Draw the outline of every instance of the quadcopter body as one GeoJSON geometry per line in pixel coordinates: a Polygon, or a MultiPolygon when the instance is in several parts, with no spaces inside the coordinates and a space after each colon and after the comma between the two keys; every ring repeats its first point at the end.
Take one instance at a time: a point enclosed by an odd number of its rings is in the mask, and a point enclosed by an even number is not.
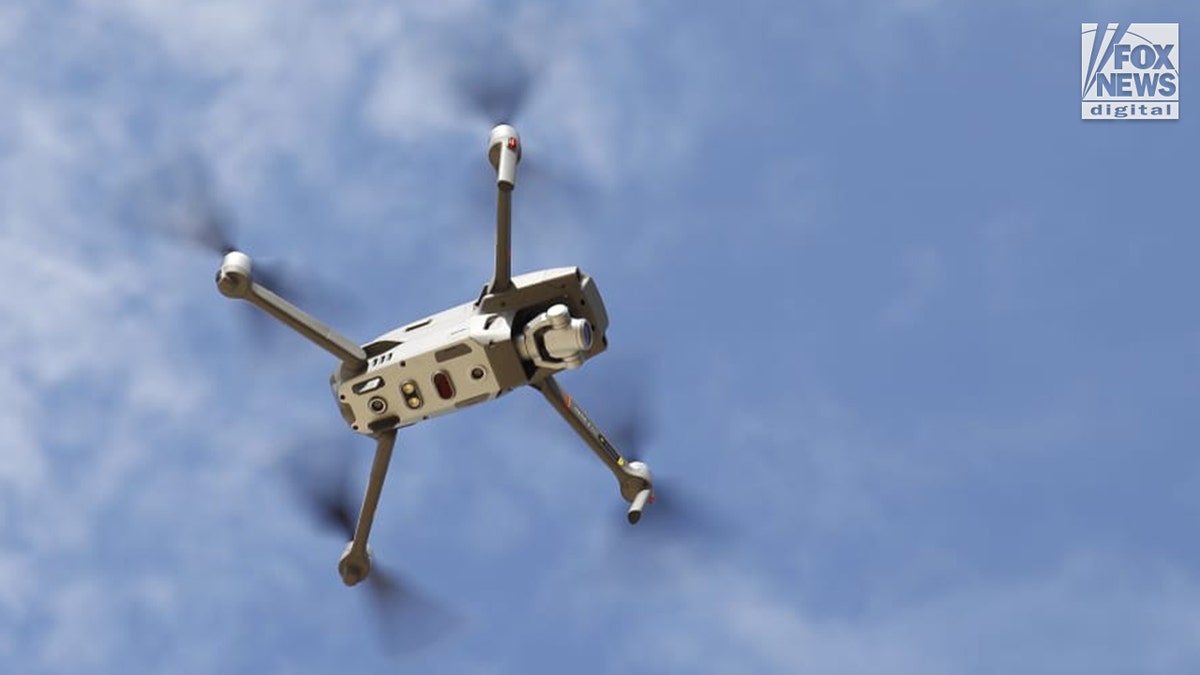
{"type": "Polygon", "coordinates": [[[522,149],[515,128],[502,123],[491,131],[487,155],[497,174],[497,221],[495,273],[475,300],[394,329],[361,346],[254,281],[252,259],[242,251],[228,250],[216,275],[219,292],[253,304],[340,359],[329,381],[341,415],[352,431],[375,438],[376,452],[354,533],[339,563],[339,572],[347,586],[363,581],[370,572],[368,537],[399,429],[496,398],[525,384],[538,390],[617,478],[622,497],[628,502],[628,522],[637,524],[646,505],[653,502],[652,476],[643,461],[627,461],[553,376],[559,371],[577,368],[607,348],[608,316],[594,280],[576,267],[562,267],[511,276],[511,198],[522,149]]]}
{"type": "Polygon", "coordinates": [[[368,358],[366,371],[357,373],[336,369],[330,380],[343,417],[352,430],[369,435],[393,428],[399,428],[495,398],[549,372],[576,367],[605,349],[607,320],[601,297],[592,279],[575,267],[541,270],[514,278],[510,290],[498,297],[481,294],[480,299],[449,309],[387,333],[362,347],[368,358]]]}

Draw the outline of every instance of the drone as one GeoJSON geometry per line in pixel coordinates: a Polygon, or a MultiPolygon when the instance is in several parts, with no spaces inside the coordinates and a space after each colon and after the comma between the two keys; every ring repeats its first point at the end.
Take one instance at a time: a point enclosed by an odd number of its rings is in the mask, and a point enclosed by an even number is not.
{"type": "Polygon", "coordinates": [[[353,432],[373,438],[377,446],[353,536],[339,559],[338,572],[348,587],[367,579],[372,567],[368,540],[399,429],[492,400],[526,384],[538,391],[616,477],[630,524],[638,523],[645,507],[655,501],[651,469],[641,460],[627,460],[555,378],[557,372],[578,368],[607,349],[608,316],[594,280],[577,267],[552,268],[511,276],[511,204],[523,147],[514,126],[502,123],[491,130],[487,156],[496,173],[497,197],[494,275],[474,300],[399,327],[360,345],[281,297],[254,278],[252,258],[240,250],[227,250],[215,278],[221,295],[250,303],[336,357],[340,363],[330,376],[330,386],[342,418],[353,432]]]}

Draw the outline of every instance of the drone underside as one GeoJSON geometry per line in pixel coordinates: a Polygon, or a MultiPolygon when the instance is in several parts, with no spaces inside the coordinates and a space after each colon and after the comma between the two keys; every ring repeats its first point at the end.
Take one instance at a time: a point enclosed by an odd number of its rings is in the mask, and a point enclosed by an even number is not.
{"type": "Polygon", "coordinates": [[[368,359],[364,373],[347,373],[340,367],[330,379],[344,419],[352,430],[369,435],[412,424],[492,399],[522,385],[538,382],[557,370],[577,367],[606,348],[607,319],[602,300],[593,280],[574,267],[529,272],[512,279],[512,287],[500,297],[481,295],[479,299],[450,309],[386,333],[363,347],[368,359]]]}
{"type": "Polygon", "coordinates": [[[329,380],[342,416],[352,430],[376,439],[375,457],[354,534],[340,560],[339,571],[347,586],[363,581],[371,571],[367,542],[398,429],[495,398],[525,384],[537,389],[616,476],[622,496],[629,503],[628,520],[635,524],[653,497],[651,473],[642,461],[627,461],[553,377],[557,371],[575,368],[607,349],[608,317],[595,282],[576,267],[548,269],[510,277],[511,198],[522,147],[515,130],[509,125],[499,125],[490,133],[488,157],[497,172],[497,235],[495,274],[475,300],[390,331],[361,347],[253,280],[251,257],[237,250],[228,251],[217,274],[217,286],[224,295],[252,303],[338,358],[340,363],[329,380]]]}

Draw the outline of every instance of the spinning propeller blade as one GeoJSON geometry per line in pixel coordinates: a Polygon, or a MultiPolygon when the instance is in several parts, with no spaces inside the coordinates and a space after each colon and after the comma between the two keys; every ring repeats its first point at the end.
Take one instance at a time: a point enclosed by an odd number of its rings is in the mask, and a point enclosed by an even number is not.
{"type": "Polygon", "coordinates": [[[519,54],[514,43],[504,35],[494,34],[477,36],[462,51],[463,59],[453,78],[453,85],[463,105],[474,114],[481,116],[491,125],[503,123],[515,124],[530,100],[537,78],[537,66],[519,54]]]}
{"type": "Polygon", "coordinates": [[[488,72],[476,72],[462,75],[459,82],[465,102],[472,111],[484,117],[492,124],[507,123],[514,123],[528,102],[531,93],[534,78],[531,69],[520,62],[511,61],[494,68],[489,68],[488,72]]]}
{"type": "Polygon", "coordinates": [[[151,168],[147,175],[133,186],[126,201],[129,223],[141,229],[190,243],[221,255],[236,248],[231,235],[232,228],[228,214],[215,198],[211,177],[206,165],[197,155],[189,153],[151,168]]]}
{"type": "MultiPolygon", "coordinates": [[[[418,589],[416,585],[394,572],[373,562],[366,586],[385,648],[394,653],[410,652],[429,645],[450,633],[459,622],[457,615],[418,589]]],[[[349,473],[349,447],[338,453],[306,443],[286,458],[285,471],[296,495],[319,529],[339,536],[343,542],[353,537],[360,501],[350,488],[349,473]]],[[[331,548],[330,563],[336,559],[331,548]]]]}
{"type": "MultiPolygon", "coordinates": [[[[724,527],[714,528],[716,521],[703,502],[690,498],[676,476],[671,475],[670,468],[646,461],[654,444],[654,416],[646,383],[656,381],[644,360],[613,355],[599,359],[598,365],[582,368],[590,371],[575,378],[570,374],[561,374],[564,389],[574,389],[578,399],[595,402],[588,427],[598,429],[625,460],[624,471],[642,479],[648,478],[640,466],[630,466],[637,461],[646,462],[654,500],[649,506],[642,503],[645,493],[641,481],[622,491],[622,496],[632,500],[628,506],[621,504],[621,515],[614,507],[603,520],[603,535],[595,539],[595,552],[603,562],[599,568],[584,564],[587,574],[578,584],[585,587],[596,584],[597,570],[634,565],[639,574],[647,570],[645,562],[655,565],[680,554],[689,555],[725,544],[724,527]],[[635,519],[629,516],[634,513],[643,513],[635,519]],[[622,524],[627,520],[634,525],[622,524]]],[[[577,432],[571,440],[576,445],[584,434],[577,432]]]]}
{"type": "MultiPolygon", "coordinates": [[[[159,163],[129,189],[123,204],[123,222],[134,228],[200,247],[221,256],[233,250],[245,250],[236,243],[234,223],[228,209],[218,199],[209,167],[203,159],[194,153],[188,153],[159,163]]],[[[332,298],[338,293],[324,290],[318,292],[304,291],[321,285],[320,280],[306,277],[302,281],[295,268],[276,260],[255,258],[253,272],[255,280],[297,304],[308,306],[315,304],[337,308],[346,304],[332,298]]],[[[267,327],[273,323],[258,311],[248,305],[241,308],[249,318],[250,324],[260,336],[268,334],[267,327]]]]}
{"type": "MultiPolygon", "coordinates": [[[[531,132],[522,138],[524,150],[517,175],[517,189],[524,219],[517,227],[517,238],[541,218],[550,221],[561,221],[566,213],[573,219],[594,212],[602,204],[594,197],[595,186],[564,160],[564,153],[557,156],[553,148],[539,143],[534,127],[524,130],[522,126],[551,66],[548,55],[538,58],[519,48],[521,43],[510,34],[493,32],[485,35],[474,34],[456,50],[458,60],[449,68],[448,83],[453,99],[470,118],[490,127],[502,123],[515,125],[520,133],[531,132]]],[[[482,218],[495,211],[495,193],[483,187],[496,182],[495,170],[474,151],[463,157],[463,171],[472,178],[462,180],[470,208],[482,218]]]]}
{"type": "Polygon", "coordinates": [[[655,380],[648,374],[653,370],[645,358],[607,358],[602,357],[592,371],[580,377],[580,395],[597,402],[594,418],[601,429],[606,431],[609,439],[628,462],[644,461],[653,473],[653,502],[635,527],[623,529],[631,532],[630,536],[659,536],[691,538],[704,538],[716,533],[718,520],[702,500],[693,497],[691,491],[683,486],[678,476],[672,477],[670,467],[652,461],[656,430],[650,394],[646,382],[655,380]],[[592,392],[583,382],[589,379],[607,376],[604,390],[592,392]]]}

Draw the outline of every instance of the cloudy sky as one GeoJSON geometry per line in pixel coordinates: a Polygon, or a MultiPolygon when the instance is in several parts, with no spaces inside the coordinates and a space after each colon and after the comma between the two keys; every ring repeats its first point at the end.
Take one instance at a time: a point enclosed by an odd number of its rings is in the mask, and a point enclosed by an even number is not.
{"type": "Polygon", "coordinates": [[[951,0],[698,3],[672,10],[656,3],[427,3],[287,1],[0,1],[0,297],[0,664],[10,673],[414,672],[419,673],[615,672],[960,673],[1193,673],[1200,669],[1200,414],[1200,316],[1195,299],[1197,132],[1187,82],[1179,122],[1082,122],[1078,116],[1080,22],[1181,22],[1180,72],[1188,72],[1197,7],[1182,0],[979,3],[951,0]],[[325,386],[332,359],[292,334],[256,325],[212,287],[215,255],[172,236],[170,177],[185,169],[204,174],[246,251],[286,263],[307,305],[358,341],[473,297],[492,271],[493,195],[483,149],[493,120],[468,105],[465,87],[530,72],[528,99],[517,120],[526,151],[515,205],[514,270],[578,264],[597,279],[611,316],[610,351],[562,380],[603,425],[643,409],[651,432],[642,449],[663,485],[664,503],[631,531],[613,479],[535,392],[524,391],[401,434],[373,537],[376,560],[420,589],[407,622],[376,613],[364,588],[345,589],[334,571],[344,541],[314,526],[289,476],[345,469],[360,490],[372,444],[346,431],[325,386]],[[453,629],[419,652],[403,649],[409,638],[446,618],[453,629]]]}

